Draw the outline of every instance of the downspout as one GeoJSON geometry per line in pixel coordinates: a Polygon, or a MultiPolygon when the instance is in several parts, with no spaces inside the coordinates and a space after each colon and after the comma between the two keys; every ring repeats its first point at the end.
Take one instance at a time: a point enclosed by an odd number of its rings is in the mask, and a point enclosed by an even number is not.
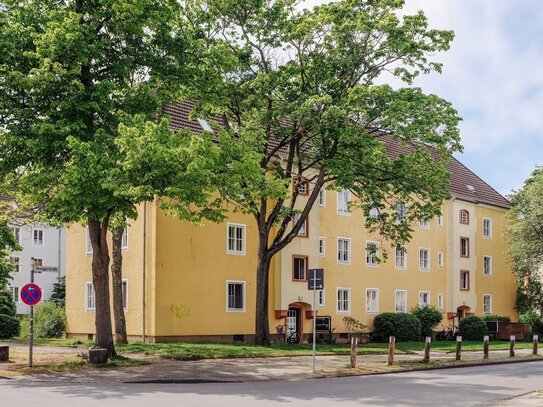
{"type": "Polygon", "coordinates": [[[61,239],[62,228],[59,228],[59,232],[58,249],[58,277],[57,281],[60,285],[61,273],[61,247],[62,237],[61,239]]]}
{"type": "Polygon", "coordinates": [[[146,202],[144,202],[143,205],[143,257],[142,255],[143,260],[142,269],[143,273],[142,274],[143,278],[142,285],[142,312],[143,310],[142,317],[142,342],[145,343],[146,339],[146,230],[147,226],[146,217],[146,202]]]}

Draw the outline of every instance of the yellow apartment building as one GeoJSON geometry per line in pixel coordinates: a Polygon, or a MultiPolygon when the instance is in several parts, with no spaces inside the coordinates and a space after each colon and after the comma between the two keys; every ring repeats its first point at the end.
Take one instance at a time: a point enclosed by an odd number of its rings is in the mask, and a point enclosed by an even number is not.
{"type": "MultiPolygon", "coordinates": [[[[516,291],[514,277],[505,260],[502,231],[509,202],[454,158],[449,167],[452,174],[450,189],[452,199],[443,203],[441,216],[416,225],[412,240],[402,248],[392,248],[365,230],[361,210],[349,210],[350,191],[322,191],[299,237],[273,258],[270,276],[269,308],[270,334],[275,334],[277,325],[283,325],[307,339],[312,332],[314,306],[318,311],[319,323],[329,321],[338,340],[345,336],[344,316],[350,316],[369,326],[377,314],[384,312],[407,312],[416,305],[434,305],[444,312],[443,325],[458,324],[458,318],[468,315],[500,314],[517,318],[514,308],[516,291]],[[324,289],[317,292],[315,306],[312,291],[308,290],[307,269],[324,268],[324,289]],[[375,253],[382,258],[382,250],[388,250],[388,261],[378,262],[375,253]]],[[[251,342],[254,337],[257,251],[257,227],[252,216],[234,213],[222,224],[206,223],[196,226],[165,214],[152,201],[138,207],[139,218],[129,225],[123,238],[123,290],[129,339],[153,342],[174,341],[251,342]]],[[[66,292],[67,336],[92,338],[94,333],[94,293],[91,274],[91,250],[86,229],[80,226],[72,226],[68,231],[66,292]]],[[[187,110],[178,109],[173,116],[172,125],[176,129],[185,126],[200,132],[199,122],[189,119],[187,110]]],[[[400,215],[404,209],[400,203],[397,209],[400,215]]]]}

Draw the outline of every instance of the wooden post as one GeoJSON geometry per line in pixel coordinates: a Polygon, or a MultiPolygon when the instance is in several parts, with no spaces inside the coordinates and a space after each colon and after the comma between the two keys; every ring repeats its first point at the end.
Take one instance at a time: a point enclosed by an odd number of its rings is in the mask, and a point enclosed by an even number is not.
{"type": "Polygon", "coordinates": [[[533,335],[533,355],[536,356],[538,355],[538,335],[533,335]]]}
{"type": "Polygon", "coordinates": [[[489,359],[489,336],[487,335],[485,335],[483,341],[483,346],[484,354],[483,359],[489,359]]]}
{"type": "Polygon", "coordinates": [[[424,362],[429,362],[430,358],[431,339],[431,337],[427,337],[425,338],[424,355],[424,362]]]}
{"type": "Polygon", "coordinates": [[[395,338],[394,336],[390,336],[389,339],[388,358],[388,364],[389,366],[393,365],[394,360],[395,344],[395,338]]]}
{"type": "Polygon", "coordinates": [[[9,362],[9,346],[0,346],[0,362],[9,362]]]}
{"type": "Polygon", "coordinates": [[[462,338],[461,336],[457,336],[456,339],[456,361],[462,360],[461,359],[461,354],[462,342],[462,338]]]}
{"type": "Polygon", "coordinates": [[[351,338],[351,352],[350,356],[351,368],[355,368],[356,367],[357,357],[357,348],[358,338],[351,338]]]}
{"type": "Polygon", "coordinates": [[[515,355],[515,335],[511,335],[510,338],[510,357],[514,357],[515,355]]]}

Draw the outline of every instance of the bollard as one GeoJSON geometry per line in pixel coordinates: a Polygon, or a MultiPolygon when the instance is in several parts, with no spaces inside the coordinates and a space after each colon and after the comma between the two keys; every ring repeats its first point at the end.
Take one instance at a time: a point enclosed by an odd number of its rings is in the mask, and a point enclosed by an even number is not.
{"type": "Polygon", "coordinates": [[[394,360],[395,342],[395,338],[394,336],[390,336],[389,339],[388,358],[388,365],[390,366],[393,364],[394,360]]]}
{"type": "Polygon", "coordinates": [[[509,353],[510,357],[514,357],[515,355],[515,335],[511,335],[510,338],[510,351],[509,353]]]}
{"type": "Polygon", "coordinates": [[[9,346],[0,346],[0,362],[9,362],[9,346]]]}
{"type": "Polygon", "coordinates": [[[538,355],[538,335],[533,335],[533,355],[536,356],[538,355]]]}
{"type": "Polygon", "coordinates": [[[462,342],[462,338],[461,336],[457,336],[456,339],[456,361],[462,360],[461,359],[461,352],[462,342]]]}
{"type": "Polygon", "coordinates": [[[351,338],[351,355],[350,353],[351,368],[355,368],[356,367],[357,357],[357,347],[358,339],[356,338],[351,338]]]}
{"type": "Polygon", "coordinates": [[[483,341],[484,341],[483,346],[484,354],[483,359],[489,359],[489,336],[485,335],[483,341]]]}
{"type": "Polygon", "coordinates": [[[431,337],[426,337],[425,341],[424,352],[424,362],[429,362],[430,358],[431,339],[431,337]]]}

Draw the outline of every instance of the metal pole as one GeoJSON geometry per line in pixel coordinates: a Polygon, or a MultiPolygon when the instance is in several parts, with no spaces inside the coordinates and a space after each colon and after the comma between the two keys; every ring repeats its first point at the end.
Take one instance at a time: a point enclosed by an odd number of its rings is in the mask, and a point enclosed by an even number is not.
{"type": "MultiPolygon", "coordinates": [[[[33,316],[34,312],[33,305],[30,305],[29,328],[29,362],[28,366],[33,368],[33,338],[34,334],[33,323],[33,316]]],[[[35,258],[32,257],[31,260],[32,267],[31,268],[30,283],[34,283],[35,263],[35,258]]]]}
{"type": "Polygon", "coordinates": [[[315,375],[316,371],[316,318],[317,314],[316,307],[316,272],[315,270],[313,277],[313,357],[312,364],[313,372],[315,375]]]}
{"type": "Polygon", "coordinates": [[[144,201],[143,206],[143,241],[142,272],[143,270],[142,277],[142,342],[145,343],[146,341],[146,279],[146,256],[147,222],[147,212],[146,201],[144,201]]]}

